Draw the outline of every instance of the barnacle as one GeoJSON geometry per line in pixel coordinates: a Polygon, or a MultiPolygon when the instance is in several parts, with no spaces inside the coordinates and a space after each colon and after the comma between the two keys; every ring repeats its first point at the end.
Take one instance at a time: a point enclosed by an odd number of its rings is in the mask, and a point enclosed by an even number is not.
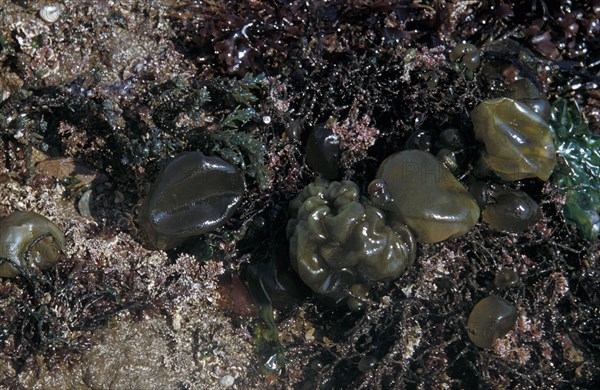
{"type": "Polygon", "coordinates": [[[516,232],[523,231],[539,221],[542,215],[538,204],[525,192],[518,190],[502,190],[495,197],[495,203],[488,205],[482,212],[482,220],[488,224],[495,230],[502,230],[512,232],[516,232]]]}
{"type": "Polygon", "coordinates": [[[187,238],[211,231],[223,225],[236,210],[240,203],[245,190],[245,184],[243,176],[234,166],[217,157],[207,156],[199,151],[180,154],[167,164],[159,174],[143,203],[140,214],[140,223],[150,243],[160,249],[170,249],[180,244],[187,238]]]}
{"type": "Polygon", "coordinates": [[[65,250],[65,241],[63,233],[53,222],[38,213],[27,211],[19,211],[11,214],[0,222],[0,277],[14,277],[20,274],[20,268],[25,269],[32,264],[41,269],[50,268],[58,261],[65,250]]]}
{"type": "Polygon", "coordinates": [[[480,348],[492,348],[496,340],[509,332],[513,327],[517,318],[517,312],[514,306],[504,299],[494,296],[490,296],[483,299],[476,304],[470,313],[467,324],[469,338],[480,348]]]}
{"type": "Polygon", "coordinates": [[[52,23],[56,22],[59,18],[61,14],[61,10],[58,6],[54,5],[49,5],[42,7],[39,12],[40,18],[46,22],[51,23],[52,23]]]}
{"type": "Polygon", "coordinates": [[[551,131],[548,123],[528,106],[523,103],[507,98],[500,98],[485,101],[475,108],[471,113],[476,138],[484,142],[487,152],[484,159],[491,169],[499,175],[502,180],[510,181],[533,177],[547,181],[554,168],[556,162],[555,149],[551,131]]]}
{"type": "Polygon", "coordinates": [[[380,166],[375,179],[369,184],[369,191],[375,204],[391,212],[392,218],[396,221],[407,224],[415,234],[418,242],[432,243],[463,235],[477,223],[480,211],[478,205],[465,188],[439,160],[429,153],[418,150],[407,150],[390,155],[380,166]]]}
{"type": "Polygon", "coordinates": [[[330,182],[320,179],[306,187],[302,191],[290,204],[291,219],[288,221],[287,232],[290,242],[290,255],[292,266],[304,282],[316,293],[338,299],[348,296],[351,290],[364,290],[364,286],[376,281],[387,281],[396,278],[414,262],[416,254],[414,238],[407,227],[401,224],[387,225],[383,212],[370,204],[366,199],[362,197],[356,184],[350,181],[330,182]]]}

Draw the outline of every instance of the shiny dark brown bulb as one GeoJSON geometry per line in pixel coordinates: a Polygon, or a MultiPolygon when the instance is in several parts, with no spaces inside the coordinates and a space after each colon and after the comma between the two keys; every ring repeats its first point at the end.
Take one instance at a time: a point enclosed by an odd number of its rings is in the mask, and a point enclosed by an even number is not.
{"type": "Polygon", "coordinates": [[[243,176],[234,166],[217,157],[205,155],[198,151],[183,153],[175,157],[159,174],[143,203],[140,214],[140,223],[150,243],[158,249],[167,249],[175,247],[188,238],[212,231],[223,225],[230,216],[237,210],[245,191],[245,184],[243,176]]]}

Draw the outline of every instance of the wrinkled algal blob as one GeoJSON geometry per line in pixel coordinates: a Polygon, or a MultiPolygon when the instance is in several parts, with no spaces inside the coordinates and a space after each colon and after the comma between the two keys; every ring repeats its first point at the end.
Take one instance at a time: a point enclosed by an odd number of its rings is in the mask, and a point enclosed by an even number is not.
{"type": "Polygon", "coordinates": [[[41,269],[50,268],[58,261],[65,250],[65,241],[63,233],[53,222],[38,213],[27,211],[19,211],[11,214],[0,222],[0,277],[14,277],[20,275],[20,271],[6,260],[8,259],[22,268],[26,268],[33,264],[41,269]]]}
{"type": "Polygon", "coordinates": [[[322,124],[314,127],[309,136],[306,148],[306,162],[309,167],[320,174],[326,179],[331,180],[338,178],[340,174],[339,166],[340,156],[340,146],[339,137],[329,128],[322,124]]]}
{"type": "Polygon", "coordinates": [[[504,336],[513,328],[517,318],[517,312],[515,307],[507,301],[501,298],[494,296],[489,296],[478,302],[470,313],[467,324],[468,331],[468,335],[472,342],[479,347],[489,349],[493,347],[496,340],[504,336]]]}
{"type": "Polygon", "coordinates": [[[482,211],[482,220],[488,224],[492,229],[496,230],[512,232],[519,232],[525,230],[539,221],[542,216],[541,211],[537,203],[525,192],[518,190],[502,190],[499,194],[495,196],[495,203],[489,205],[482,211]]]}
{"type": "Polygon", "coordinates": [[[485,143],[487,153],[484,157],[485,161],[493,171],[499,175],[502,180],[511,181],[525,178],[538,177],[546,182],[552,172],[556,163],[555,148],[551,132],[548,123],[528,106],[523,103],[507,98],[501,98],[484,101],[471,112],[472,119],[476,138],[485,143]]]}
{"type": "Polygon", "coordinates": [[[465,188],[439,160],[429,153],[417,150],[406,150],[389,156],[380,166],[375,180],[370,183],[369,189],[373,202],[378,206],[390,211],[394,220],[408,225],[415,235],[418,242],[433,243],[460,236],[472,228],[478,222],[480,211],[478,205],[465,188]]]}
{"type": "Polygon", "coordinates": [[[287,226],[290,248],[290,257],[292,265],[301,278],[314,292],[337,300],[349,296],[352,291],[362,291],[372,282],[392,280],[396,278],[414,262],[416,254],[416,245],[412,235],[406,226],[397,224],[392,227],[386,224],[384,213],[370,204],[360,193],[356,184],[350,181],[330,182],[321,179],[307,186],[290,204],[290,219],[287,226]]]}
{"type": "Polygon", "coordinates": [[[145,199],[140,212],[140,223],[150,243],[158,249],[168,249],[176,247],[188,238],[212,231],[223,225],[230,216],[237,210],[245,191],[245,184],[243,176],[234,166],[217,157],[208,156],[196,151],[183,153],[175,157],[159,174],[145,199]]]}

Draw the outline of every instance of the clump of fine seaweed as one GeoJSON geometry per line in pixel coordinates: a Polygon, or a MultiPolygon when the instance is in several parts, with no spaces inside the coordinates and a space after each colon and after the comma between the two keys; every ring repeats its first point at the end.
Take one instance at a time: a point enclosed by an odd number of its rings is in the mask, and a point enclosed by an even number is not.
{"type": "Polygon", "coordinates": [[[577,104],[561,98],[554,102],[552,109],[552,117],[550,123],[558,144],[559,162],[553,176],[553,182],[566,191],[566,200],[562,212],[567,222],[578,227],[585,238],[591,241],[595,239],[600,232],[600,194],[598,190],[600,186],[600,137],[591,133],[587,124],[583,119],[577,104]]]}
{"type": "MultiPolygon", "coordinates": [[[[269,186],[268,174],[264,168],[267,137],[258,138],[258,127],[264,124],[261,102],[268,93],[269,86],[263,74],[237,79],[215,78],[199,81],[190,80],[180,77],[156,86],[145,96],[130,95],[132,105],[125,105],[120,99],[120,93],[127,94],[129,90],[121,85],[94,93],[74,84],[65,89],[39,90],[20,101],[3,102],[0,106],[0,125],[4,126],[3,138],[25,146],[27,151],[34,147],[45,153],[79,158],[111,175],[132,169],[152,175],[160,163],[183,151],[196,150],[218,155],[241,169],[250,177],[255,178],[258,187],[263,190],[269,186]]],[[[135,175],[137,181],[146,175],[135,175]]]]}
{"type": "MultiPolygon", "coordinates": [[[[256,181],[259,188],[264,191],[269,185],[269,178],[264,167],[266,150],[264,144],[253,135],[259,122],[258,107],[255,107],[263,88],[264,75],[245,77],[239,80],[230,80],[222,78],[216,78],[204,81],[201,85],[187,85],[181,80],[170,83],[162,88],[166,89],[156,100],[152,116],[154,122],[159,128],[163,139],[174,138],[176,144],[187,149],[198,149],[211,154],[217,154],[225,160],[237,166],[256,181]]],[[[153,137],[148,142],[156,142],[153,137]]]]}
{"type": "Polygon", "coordinates": [[[265,149],[264,145],[250,134],[237,131],[238,126],[242,125],[256,116],[256,112],[250,108],[241,109],[237,107],[233,112],[223,119],[219,125],[220,129],[210,134],[207,141],[209,145],[208,150],[221,156],[225,160],[237,165],[249,175],[257,181],[258,186],[261,190],[265,190],[269,184],[269,179],[266,171],[263,167],[265,160],[265,149]],[[247,156],[248,162],[245,161],[244,156],[247,156]]]}

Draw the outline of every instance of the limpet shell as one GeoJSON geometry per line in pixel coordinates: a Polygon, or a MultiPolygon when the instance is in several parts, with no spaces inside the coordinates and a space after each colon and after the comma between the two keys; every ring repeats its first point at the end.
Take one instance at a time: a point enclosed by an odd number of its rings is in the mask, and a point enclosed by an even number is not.
{"type": "Polygon", "coordinates": [[[61,14],[61,11],[59,7],[55,5],[48,5],[44,7],[39,11],[40,18],[46,22],[51,23],[52,23],[56,22],[59,18],[61,14]]]}

